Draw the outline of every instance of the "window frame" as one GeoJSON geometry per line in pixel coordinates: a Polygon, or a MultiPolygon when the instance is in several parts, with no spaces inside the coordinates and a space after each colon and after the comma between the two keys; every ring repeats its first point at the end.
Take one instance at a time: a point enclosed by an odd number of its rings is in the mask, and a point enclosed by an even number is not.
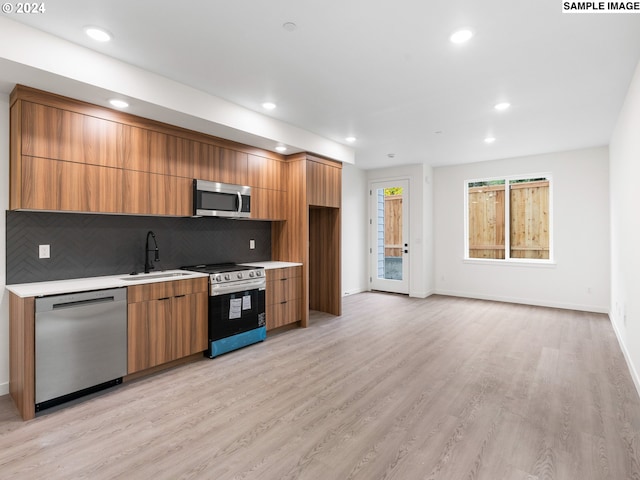
{"type": "Polygon", "coordinates": [[[510,175],[475,178],[465,180],[463,185],[464,203],[464,245],[463,262],[468,263],[491,264],[500,265],[512,265],[517,264],[531,266],[547,266],[556,264],[555,258],[554,239],[554,205],[553,196],[554,183],[551,172],[543,172],[539,173],[510,175]],[[534,179],[537,178],[545,178],[549,183],[548,199],[549,205],[549,210],[548,214],[549,222],[549,259],[537,259],[515,258],[511,258],[511,233],[510,182],[516,180],[534,179]],[[489,258],[475,258],[469,256],[469,183],[482,182],[501,181],[502,179],[505,183],[504,187],[505,201],[504,209],[505,213],[505,223],[504,227],[505,231],[505,259],[489,258]]]}

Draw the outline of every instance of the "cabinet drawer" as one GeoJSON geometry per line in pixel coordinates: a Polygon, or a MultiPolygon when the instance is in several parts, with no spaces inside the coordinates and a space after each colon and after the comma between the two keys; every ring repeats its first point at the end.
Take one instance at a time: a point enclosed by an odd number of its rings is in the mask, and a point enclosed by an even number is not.
{"type": "Polygon", "coordinates": [[[281,303],[266,306],[266,314],[267,330],[269,330],[293,323],[301,320],[301,307],[300,309],[301,302],[299,299],[295,299],[281,303]]]}
{"type": "Polygon", "coordinates": [[[193,279],[161,282],[149,284],[135,285],[128,287],[128,304],[171,297],[184,295],[201,292],[208,292],[208,279],[205,277],[193,279]]]}
{"type": "Polygon", "coordinates": [[[268,282],[266,290],[266,305],[276,304],[284,301],[297,299],[301,297],[301,282],[300,277],[295,277],[291,278],[285,278],[278,280],[268,282]]]}
{"type": "Polygon", "coordinates": [[[302,276],[302,266],[295,266],[293,267],[288,267],[272,269],[266,270],[266,278],[268,282],[276,280],[280,280],[284,278],[298,277],[302,276]]]}

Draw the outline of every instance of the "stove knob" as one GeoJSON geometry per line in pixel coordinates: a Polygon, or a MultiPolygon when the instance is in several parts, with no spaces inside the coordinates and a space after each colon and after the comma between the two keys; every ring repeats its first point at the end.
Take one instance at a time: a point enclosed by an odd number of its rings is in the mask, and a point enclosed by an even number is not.
{"type": "Polygon", "coordinates": [[[259,270],[258,271],[257,269],[256,274],[259,278],[262,274],[263,273],[259,270]]]}
{"type": "Polygon", "coordinates": [[[242,279],[243,278],[242,273],[237,273],[237,277],[238,279],[242,279]]]}
{"type": "Polygon", "coordinates": [[[222,279],[221,275],[217,275],[215,279],[218,282],[220,282],[222,279]]]}
{"type": "Polygon", "coordinates": [[[225,274],[224,278],[226,279],[224,280],[230,280],[230,276],[229,274],[225,274]]]}
{"type": "Polygon", "coordinates": [[[254,277],[254,272],[250,272],[249,275],[249,277],[254,277]]]}

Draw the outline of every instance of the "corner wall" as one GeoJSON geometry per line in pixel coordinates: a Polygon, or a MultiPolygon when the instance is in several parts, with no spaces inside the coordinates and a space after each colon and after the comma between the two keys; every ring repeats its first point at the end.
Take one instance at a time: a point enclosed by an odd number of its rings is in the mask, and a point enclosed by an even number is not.
{"type": "Polygon", "coordinates": [[[367,272],[367,259],[366,246],[368,242],[367,237],[367,183],[365,171],[348,164],[343,164],[342,173],[342,205],[341,209],[342,219],[342,278],[343,296],[359,293],[367,290],[366,276],[367,272]]]}
{"type": "Polygon", "coordinates": [[[609,307],[609,198],[608,149],[604,147],[594,148],[462,165],[434,168],[434,187],[435,277],[436,293],[467,297],[606,313],[609,307]],[[550,173],[552,177],[553,238],[555,251],[555,265],[534,265],[464,261],[464,209],[465,181],[471,179],[535,173],[550,173]]]}
{"type": "Polygon", "coordinates": [[[640,393],[640,379],[637,374],[640,369],[640,215],[638,211],[640,205],[640,62],[637,67],[613,134],[610,146],[610,200],[611,234],[611,302],[610,317],[638,390],[640,393]]]}
{"type": "Polygon", "coordinates": [[[0,94],[0,252],[3,252],[0,259],[0,396],[9,393],[9,292],[5,291],[6,277],[6,241],[6,216],[4,212],[9,209],[9,96],[0,94]]]}

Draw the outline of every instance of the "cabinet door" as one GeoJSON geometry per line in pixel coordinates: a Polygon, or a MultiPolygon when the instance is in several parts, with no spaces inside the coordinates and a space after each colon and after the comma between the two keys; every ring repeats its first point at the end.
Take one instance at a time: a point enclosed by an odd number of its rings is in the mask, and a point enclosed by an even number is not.
{"type": "Polygon", "coordinates": [[[308,204],[314,206],[321,206],[339,208],[341,205],[341,168],[318,162],[312,161],[307,161],[307,196],[308,204]]]}
{"type": "Polygon", "coordinates": [[[122,182],[122,172],[116,169],[40,158],[22,157],[22,169],[21,208],[26,209],[89,212],[104,212],[115,213],[120,211],[122,206],[121,186],[122,182]]]}
{"type": "Polygon", "coordinates": [[[119,125],[114,122],[53,107],[22,101],[22,154],[24,155],[96,165],[109,166],[117,168],[121,166],[117,140],[119,132],[119,125]]]}
{"type": "Polygon", "coordinates": [[[284,210],[286,192],[281,191],[252,187],[251,194],[251,219],[268,220],[283,220],[287,218],[284,210]]]}
{"type": "Polygon", "coordinates": [[[128,305],[128,370],[129,374],[171,361],[173,353],[171,343],[171,298],[136,303],[128,305]]]}
{"type": "Polygon", "coordinates": [[[207,308],[208,294],[202,292],[194,294],[177,296],[172,299],[172,321],[171,328],[173,359],[176,359],[206,350],[208,338],[207,308]]]}
{"type": "Polygon", "coordinates": [[[249,154],[248,157],[248,186],[263,188],[274,190],[286,190],[286,163],[281,161],[249,154]]]}
{"type": "Polygon", "coordinates": [[[220,147],[214,147],[213,154],[209,168],[208,174],[211,181],[235,184],[240,185],[247,185],[247,155],[246,153],[220,147]]]}

